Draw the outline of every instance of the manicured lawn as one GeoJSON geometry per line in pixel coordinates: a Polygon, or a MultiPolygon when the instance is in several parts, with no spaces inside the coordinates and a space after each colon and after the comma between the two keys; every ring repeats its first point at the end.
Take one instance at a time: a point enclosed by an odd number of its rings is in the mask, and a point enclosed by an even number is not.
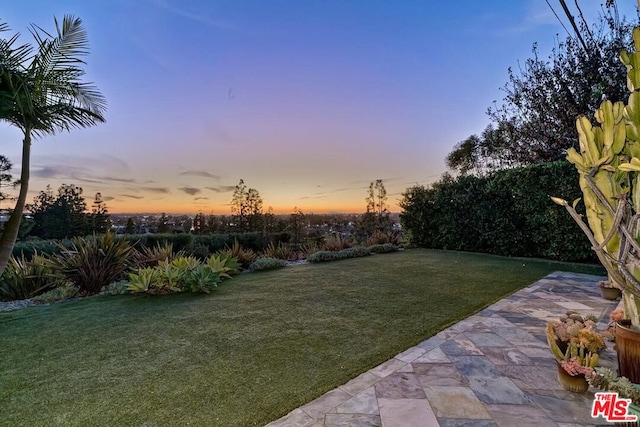
{"type": "Polygon", "coordinates": [[[396,253],[315,265],[304,265],[266,273],[244,274],[224,283],[218,292],[209,295],[137,296],[99,297],[0,314],[0,424],[15,426],[165,425],[238,426],[262,425],[281,416],[493,302],[556,270],[603,274],[597,267],[441,251],[412,250],[396,253]]]}

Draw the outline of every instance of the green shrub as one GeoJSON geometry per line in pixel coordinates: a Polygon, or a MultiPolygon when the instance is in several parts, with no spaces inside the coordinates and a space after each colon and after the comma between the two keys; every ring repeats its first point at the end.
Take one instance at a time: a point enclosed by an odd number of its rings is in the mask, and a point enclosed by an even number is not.
{"type": "Polygon", "coordinates": [[[410,233],[413,244],[423,247],[489,253],[508,256],[548,258],[561,261],[592,262],[596,260],[595,255],[583,233],[564,209],[559,209],[549,198],[550,194],[570,200],[582,197],[574,166],[566,161],[539,164],[499,171],[480,177],[475,176],[445,177],[430,187],[416,186],[407,189],[400,203],[403,229],[410,233]]]}
{"type": "Polygon", "coordinates": [[[45,304],[66,300],[75,297],[78,293],[79,289],[71,284],[66,283],[33,298],[34,301],[38,303],[45,304]]]}
{"type": "Polygon", "coordinates": [[[128,281],[123,279],[116,282],[112,282],[101,290],[101,293],[104,293],[108,295],[121,295],[127,293],[127,289],[128,281]]]}
{"type": "Polygon", "coordinates": [[[54,254],[47,257],[35,257],[37,261],[50,268],[55,277],[69,282],[78,287],[80,295],[89,295],[97,293],[105,286],[124,277],[133,265],[130,257],[133,249],[127,241],[116,239],[113,234],[106,234],[97,238],[85,238],[79,237],[72,240],[70,246],[58,254],[54,254]]]}
{"type": "Polygon", "coordinates": [[[367,248],[360,246],[356,246],[349,248],[338,251],[338,254],[342,257],[347,258],[351,258],[367,256],[371,255],[371,253],[367,248]]]}
{"type": "Polygon", "coordinates": [[[284,267],[288,264],[286,261],[282,259],[265,257],[267,258],[260,258],[255,261],[250,265],[249,270],[254,272],[272,270],[284,267]]]}
{"type": "Polygon", "coordinates": [[[31,260],[36,254],[43,255],[47,255],[60,253],[65,248],[69,246],[70,240],[66,239],[61,241],[53,240],[44,240],[37,238],[16,242],[12,251],[12,255],[16,258],[20,258],[24,256],[25,260],[31,260]]]}
{"type": "Polygon", "coordinates": [[[351,258],[366,256],[371,255],[371,252],[366,248],[360,246],[356,246],[338,251],[319,251],[314,253],[307,258],[308,261],[313,263],[326,262],[344,259],[351,258]]]}
{"type": "Polygon", "coordinates": [[[0,300],[19,300],[32,298],[38,295],[53,289],[61,282],[52,276],[52,272],[50,268],[38,262],[28,261],[24,254],[18,258],[11,257],[4,272],[0,278],[0,300]]]}
{"type": "Polygon", "coordinates": [[[194,242],[192,246],[186,250],[191,255],[201,260],[203,260],[207,258],[211,253],[208,245],[206,245],[199,243],[194,242]]]}
{"type": "Polygon", "coordinates": [[[367,247],[368,250],[372,253],[378,254],[394,252],[399,251],[399,247],[394,244],[390,243],[385,243],[383,244],[375,244],[367,247]]]}

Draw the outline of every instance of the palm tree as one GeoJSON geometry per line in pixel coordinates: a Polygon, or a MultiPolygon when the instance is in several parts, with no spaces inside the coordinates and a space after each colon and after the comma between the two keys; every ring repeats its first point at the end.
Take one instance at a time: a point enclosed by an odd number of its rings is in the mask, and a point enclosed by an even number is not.
{"type": "MultiPolygon", "coordinates": [[[[36,47],[26,44],[17,46],[19,33],[7,40],[0,38],[0,121],[5,121],[19,128],[23,134],[20,189],[15,207],[0,239],[0,275],[4,271],[16,240],[27,196],[30,170],[30,152],[32,139],[65,130],[88,127],[105,121],[103,114],[106,108],[106,101],[95,86],[79,80],[84,74],[82,56],[88,54],[88,42],[87,33],[80,19],[66,14],[61,24],[54,18],[57,33],[54,37],[36,25],[31,26],[30,31],[36,42],[36,47]]],[[[8,30],[7,23],[0,23],[0,33],[8,30]]]]}

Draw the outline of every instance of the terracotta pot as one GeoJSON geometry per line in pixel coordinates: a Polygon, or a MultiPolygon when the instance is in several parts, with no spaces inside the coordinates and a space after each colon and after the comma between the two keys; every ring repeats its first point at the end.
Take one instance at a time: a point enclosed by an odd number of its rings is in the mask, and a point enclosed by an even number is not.
{"type": "Polygon", "coordinates": [[[563,369],[559,363],[557,363],[558,379],[564,388],[566,390],[578,393],[583,393],[588,390],[589,386],[584,374],[580,374],[576,376],[572,376],[563,369]]]}
{"type": "Polygon", "coordinates": [[[616,300],[621,297],[621,290],[617,288],[616,288],[599,287],[602,298],[603,298],[607,300],[616,300]]]}
{"type": "Polygon", "coordinates": [[[618,365],[618,375],[627,377],[633,383],[640,383],[640,333],[631,329],[631,322],[628,320],[621,320],[616,323],[615,332],[615,337],[618,365]]]}

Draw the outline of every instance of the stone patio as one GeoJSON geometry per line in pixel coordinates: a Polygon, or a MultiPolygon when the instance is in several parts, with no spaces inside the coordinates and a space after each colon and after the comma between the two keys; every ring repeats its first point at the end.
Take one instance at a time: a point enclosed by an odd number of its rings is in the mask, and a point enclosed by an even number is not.
{"type": "MultiPolygon", "coordinates": [[[[483,426],[581,426],[610,425],[603,420],[592,419],[590,413],[593,396],[593,389],[582,395],[563,390],[557,379],[556,364],[547,347],[544,329],[547,320],[555,318],[571,309],[584,314],[594,314],[601,319],[599,330],[606,327],[609,314],[619,303],[601,299],[596,285],[601,277],[573,273],[555,272],[413,347],[271,423],[267,427],[330,427],[347,426],[352,427],[483,426]]],[[[601,365],[616,367],[615,354],[610,347],[603,355],[601,365]]]]}

